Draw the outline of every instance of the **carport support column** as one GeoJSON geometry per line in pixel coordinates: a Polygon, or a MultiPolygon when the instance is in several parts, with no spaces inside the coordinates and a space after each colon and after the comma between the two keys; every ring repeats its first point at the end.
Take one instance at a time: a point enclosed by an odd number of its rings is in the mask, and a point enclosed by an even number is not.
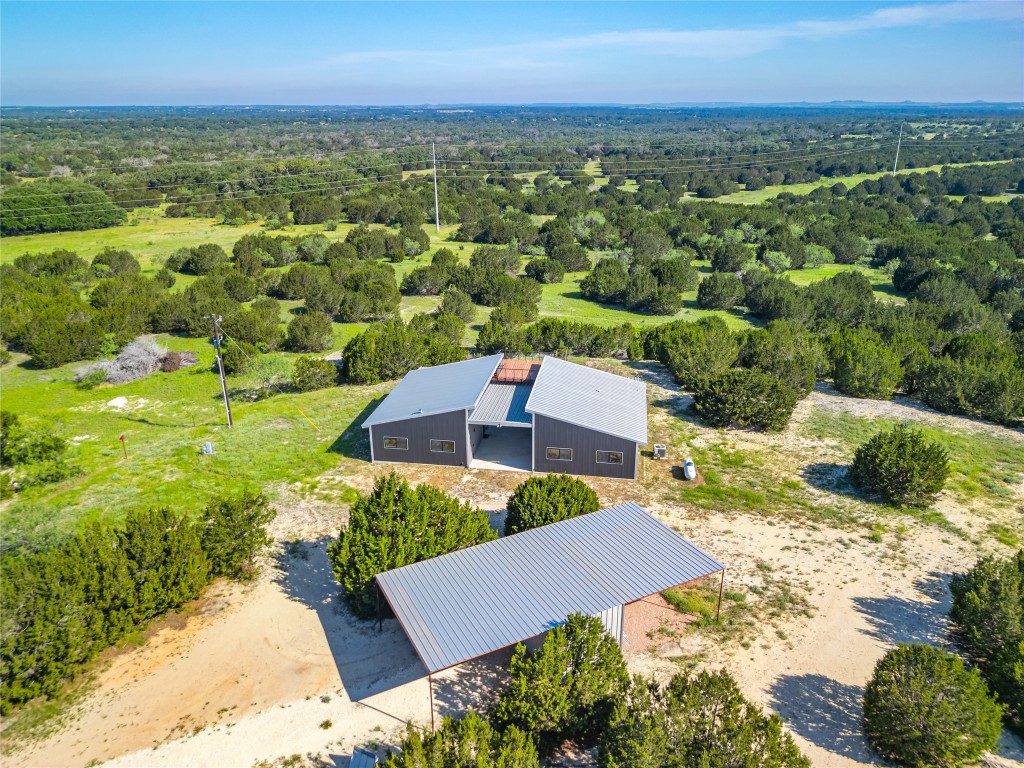
{"type": "Polygon", "coordinates": [[[381,604],[381,593],[379,584],[375,580],[376,591],[375,589],[376,601],[376,608],[379,627],[379,632],[383,632],[383,616],[381,604]]]}
{"type": "Polygon", "coordinates": [[[722,571],[718,601],[716,611],[716,621],[718,621],[720,617],[720,613],[723,596],[724,588],[724,582],[725,570],[723,567],[722,571]]]}
{"type": "Polygon", "coordinates": [[[430,707],[431,727],[431,732],[434,733],[436,729],[435,728],[434,703],[433,698],[432,678],[432,674],[428,673],[428,686],[430,707]]]}

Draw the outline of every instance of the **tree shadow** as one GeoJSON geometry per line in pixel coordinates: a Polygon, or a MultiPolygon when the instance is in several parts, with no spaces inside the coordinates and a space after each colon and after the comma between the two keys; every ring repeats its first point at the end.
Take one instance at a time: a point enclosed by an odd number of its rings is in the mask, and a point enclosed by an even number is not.
{"type": "Polygon", "coordinates": [[[447,716],[462,717],[470,708],[481,714],[496,703],[499,692],[509,684],[509,664],[514,648],[509,647],[466,662],[434,676],[434,699],[437,717],[441,718],[447,716]]]}
{"type": "Polygon", "coordinates": [[[353,616],[339,599],[338,588],[326,551],[330,538],[325,536],[313,541],[291,542],[276,559],[275,579],[287,597],[315,610],[348,697],[353,701],[360,701],[425,677],[424,669],[402,629],[394,618],[385,618],[379,631],[377,621],[364,621],[353,616]]]}
{"type": "Polygon", "coordinates": [[[784,675],[776,679],[769,691],[771,698],[770,705],[794,732],[821,748],[856,761],[872,764],[878,759],[870,750],[862,729],[862,703],[864,687],[847,685],[820,674],[784,675]]]}
{"type": "Polygon", "coordinates": [[[951,575],[933,572],[913,584],[921,599],[891,596],[883,597],[855,597],[853,601],[857,611],[864,615],[870,626],[863,632],[887,645],[896,645],[900,643],[921,643],[942,646],[950,644],[948,613],[953,602],[948,586],[951,575]]]}
{"type": "Polygon", "coordinates": [[[371,456],[368,430],[362,429],[362,424],[383,400],[385,396],[380,396],[370,401],[351,422],[328,449],[328,452],[342,455],[348,458],[370,461],[371,456]]]}
{"type": "Polygon", "coordinates": [[[847,473],[848,465],[835,462],[816,462],[803,467],[800,471],[801,477],[812,487],[826,492],[849,497],[862,501],[869,501],[868,497],[848,480],[847,473]]]}

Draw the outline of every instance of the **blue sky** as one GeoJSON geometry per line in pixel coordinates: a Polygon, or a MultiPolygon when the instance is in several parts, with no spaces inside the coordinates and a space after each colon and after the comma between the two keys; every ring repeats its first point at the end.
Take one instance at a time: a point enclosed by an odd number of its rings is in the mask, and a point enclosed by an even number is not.
{"type": "Polygon", "coordinates": [[[849,99],[881,101],[1024,101],[1024,4],[1018,1],[895,3],[843,2],[530,3],[126,2],[4,2],[0,3],[0,104],[9,105],[356,104],[599,102],[630,103],[743,101],[756,102],[849,99]]]}

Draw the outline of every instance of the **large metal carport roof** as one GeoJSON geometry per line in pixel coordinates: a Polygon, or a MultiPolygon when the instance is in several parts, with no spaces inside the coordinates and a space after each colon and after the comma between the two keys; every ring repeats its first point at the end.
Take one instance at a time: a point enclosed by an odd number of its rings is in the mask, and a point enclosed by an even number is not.
{"type": "Polygon", "coordinates": [[[563,623],[570,613],[596,614],[725,569],[723,565],[637,505],[626,503],[378,574],[376,581],[429,674],[534,637],[563,623]]]}

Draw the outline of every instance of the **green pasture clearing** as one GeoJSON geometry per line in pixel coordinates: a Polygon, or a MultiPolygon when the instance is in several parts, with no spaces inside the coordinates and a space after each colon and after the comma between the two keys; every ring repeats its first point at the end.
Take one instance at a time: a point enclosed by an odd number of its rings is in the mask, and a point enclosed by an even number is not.
{"type": "Polygon", "coordinates": [[[864,273],[871,283],[876,300],[898,303],[906,303],[906,298],[893,287],[891,277],[880,269],[857,264],[826,264],[818,267],[806,268],[784,272],[784,276],[790,279],[796,285],[805,286],[818,281],[828,279],[840,273],[848,271],[858,271],[864,273]]]}
{"type": "Polygon", "coordinates": [[[721,316],[732,330],[740,330],[750,327],[757,320],[745,314],[701,309],[696,305],[696,290],[683,294],[683,308],[673,316],[654,316],[632,312],[621,306],[600,304],[583,298],[578,284],[587,274],[583,272],[566,274],[562,282],[542,285],[542,295],[539,305],[541,317],[552,317],[610,326],[630,323],[637,327],[654,326],[675,320],[696,320],[712,314],[721,316]]]}
{"type": "MultiPolygon", "coordinates": [[[[141,381],[80,391],[72,380],[82,362],[51,370],[38,370],[20,365],[7,365],[0,373],[5,408],[17,412],[26,423],[52,423],[60,434],[73,442],[72,461],[83,469],[81,475],[63,483],[27,489],[5,505],[0,525],[0,540],[4,543],[66,533],[87,521],[118,522],[130,508],[166,505],[186,510],[199,508],[212,495],[248,486],[263,488],[303,482],[335,466],[343,455],[355,452],[362,437],[354,424],[375,399],[385,394],[393,385],[336,387],[309,393],[278,395],[259,402],[246,401],[237,390],[253,385],[245,379],[229,378],[235,427],[227,430],[212,347],[204,340],[160,336],[156,338],[171,349],[196,351],[201,361],[195,367],[168,373],[157,372],[141,381]],[[204,442],[212,441],[216,454],[205,457],[199,451],[204,442]],[[122,434],[126,437],[127,459],[118,439],[122,434]]],[[[296,355],[278,353],[292,361],[296,355]]]]}
{"type": "MultiPolygon", "coordinates": [[[[939,442],[948,452],[953,471],[946,488],[965,502],[981,500],[995,507],[1012,507],[1016,496],[1016,490],[1024,479],[1024,453],[1021,442],[1009,436],[1001,437],[996,434],[1004,428],[988,424],[981,429],[953,433],[936,427],[914,422],[913,426],[920,429],[928,439],[939,442]]],[[[837,414],[816,410],[802,425],[803,430],[812,437],[837,443],[851,458],[855,448],[883,429],[893,426],[896,422],[884,419],[867,419],[841,413],[837,414]]]]}
{"type": "MultiPolygon", "coordinates": [[[[60,248],[69,250],[88,260],[106,248],[127,249],[139,260],[145,274],[155,273],[171,253],[182,247],[193,247],[205,243],[217,243],[230,254],[233,244],[244,235],[265,230],[261,223],[255,222],[235,226],[220,224],[214,218],[166,218],[160,209],[139,209],[129,214],[129,224],[101,229],[27,235],[0,238],[0,263],[9,263],[22,254],[49,251],[60,248]]],[[[342,240],[355,225],[339,224],[336,231],[326,233],[322,225],[290,225],[270,233],[292,236],[321,233],[331,240],[342,240]]]]}
{"type": "MultiPolygon", "coordinates": [[[[715,202],[751,205],[757,205],[787,192],[799,196],[805,195],[820,187],[830,187],[841,182],[849,188],[869,179],[877,179],[891,174],[891,171],[884,171],[839,177],[822,177],[819,181],[785,185],[767,186],[759,190],[744,190],[714,198],[715,202]]],[[[990,165],[1011,162],[1007,160],[981,161],[969,163],[958,163],[915,168],[902,168],[897,171],[897,175],[926,173],[932,171],[939,172],[944,167],[961,167],[973,165],[990,165]]],[[[695,193],[687,192],[682,199],[687,200],[698,200],[695,193]]],[[[1002,198],[991,198],[997,200],[1002,198]]]]}

